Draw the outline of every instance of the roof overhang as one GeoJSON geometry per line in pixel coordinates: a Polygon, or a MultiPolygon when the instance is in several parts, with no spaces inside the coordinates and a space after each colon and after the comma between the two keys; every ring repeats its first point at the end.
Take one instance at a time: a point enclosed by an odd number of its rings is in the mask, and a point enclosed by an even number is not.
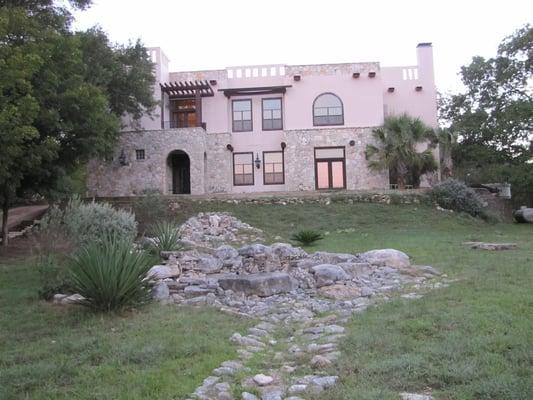
{"type": "Polygon", "coordinates": [[[210,97],[215,95],[208,81],[198,81],[183,81],[171,83],[160,83],[161,91],[164,93],[168,94],[170,99],[193,98],[198,94],[202,97],[210,97]]]}
{"type": "Polygon", "coordinates": [[[280,86],[256,87],[236,88],[232,88],[220,89],[217,91],[223,92],[225,96],[229,98],[233,96],[261,95],[274,94],[285,93],[287,88],[291,87],[293,85],[284,85],[280,86]]]}

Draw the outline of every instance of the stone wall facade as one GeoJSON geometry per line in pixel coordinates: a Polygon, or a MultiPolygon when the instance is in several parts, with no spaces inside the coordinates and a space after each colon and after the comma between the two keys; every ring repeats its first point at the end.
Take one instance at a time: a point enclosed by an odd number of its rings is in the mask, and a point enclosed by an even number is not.
{"type": "MultiPolygon", "coordinates": [[[[227,145],[232,143],[231,133],[207,133],[201,128],[184,128],[163,130],[126,132],[121,135],[112,160],[93,160],[89,163],[88,196],[95,197],[111,197],[134,196],[142,194],[148,190],[154,190],[164,194],[172,194],[172,170],[167,159],[173,151],[180,150],[186,153],[190,160],[190,172],[191,194],[222,193],[234,193],[241,192],[242,188],[233,186],[233,177],[232,152],[227,149],[227,145]],[[145,160],[136,160],[136,152],[139,148],[144,150],[145,160]],[[126,165],[122,165],[119,158],[123,152],[126,158],[126,165]]],[[[290,191],[315,191],[315,172],[314,147],[344,147],[346,160],[346,190],[388,189],[388,172],[378,173],[368,169],[365,154],[366,145],[371,139],[372,128],[337,128],[326,129],[288,130],[284,132],[286,146],[284,159],[285,163],[285,185],[279,190],[290,191]]]]}

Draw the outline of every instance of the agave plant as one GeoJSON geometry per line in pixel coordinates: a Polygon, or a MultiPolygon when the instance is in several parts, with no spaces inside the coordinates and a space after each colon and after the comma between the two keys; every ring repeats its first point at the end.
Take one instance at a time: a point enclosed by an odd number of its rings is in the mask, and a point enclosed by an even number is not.
{"type": "Polygon", "coordinates": [[[301,230],[291,236],[291,240],[298,242],[300,245],[304,246],[308,246],[313,244],[319,240],[323,239],[323,237],[321,233],[313,230],[301,230]]]}
{"type": "Polygon", "coordinates": [[[79,303],[95,310],[106,312],[118,310],[127,307],[140,305],[149,301],[151,286],[146,278],[151,265],[150,258],[145,252],[134,250],[132,241],[127,239],[114,237],[106,237],[101,240],[90,244],[84,247],[70,259],[69,270],[73,284],[73,289],[84,298],[79,303]]]}
{"type": "Polygon", "coordinates": [[[179,239],[179,233],[174,224],[166,222],[160,222],[151,226],[150,230],[152,234],[153,238],[153,244],[151,245],[151,249],[154,253],[158,254],[162,251],[169,251],[180,250],[182,246],[181,245],[179,239]]]}

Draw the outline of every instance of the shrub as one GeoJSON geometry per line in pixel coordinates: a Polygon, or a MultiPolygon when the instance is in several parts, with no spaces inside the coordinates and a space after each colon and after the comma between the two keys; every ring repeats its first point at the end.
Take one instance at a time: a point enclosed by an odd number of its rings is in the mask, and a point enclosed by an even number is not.
{"type": "Polygon", "coordinates": [[[179,232],[175,225],[171,223],[167,222],[160,222],[150,227],[150,231],[152,235],[153,243],[151,246],[151,250],[158,255],[162,251],[172,251],[181,249],[182,247],[179,241],[179,232]]]}
{"type": "Polygon", "coordinates": [[[145,190],[142,195],[136,198],[133,203],[133,207],[137,220],[141,226],[141,233],[147,225],[159,221],[166,219],[169,215],[169,211],[167,203],[165,200],[157,190],[145,190]]]}
{"type": "Polygon", "coordinates": [[[464,212],[469,214],[472,216],[485,218],[487,214],[484,210],[483,202],[476,192],[472,189],[466,186],[463,182],[453,179],[448,179],[434,186],[430,195],[433,201],[443,208],[453,210],[459,212],[464,212]]]}
{"type": "Polygon", "coordinates": [[[124,238],[114,237],[106,237],[99,241],[91,242],[70,259],[69,268],[74,290],[86,299],[79,303],[98,311],[106,312],[143,304],[149,301],[151,288],[146,276],[151,266],[150,259],[146,253],[142,251],[133,250],[133,242],[124,238]]]}
{"type": "Polygon", "coordinates": [[[40,281],[40,287],[38,293],[39,297],[49,301],[56,293],[69,294],[74,293],[72,281],[68,272],[58,258],[49,255],[49,256],[41,256],[37,264],[37,269],[40,281]]]}
{"type": "Polygon", "coordinates": [[[300,245],[304,246],[308,246],[313,244],[319,240],[323,239],[323,237],[319,232],[312,230],[302,230],[291,236],[291,240],[298,242],[300,245]]]}

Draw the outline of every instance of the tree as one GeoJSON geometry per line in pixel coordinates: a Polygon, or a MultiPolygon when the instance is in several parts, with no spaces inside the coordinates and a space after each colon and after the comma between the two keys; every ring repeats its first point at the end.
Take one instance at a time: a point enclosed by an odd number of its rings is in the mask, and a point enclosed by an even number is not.
{"type": "Polygon", "coordinates": [[[511,183],[518,199],[522,201],[533,183],[533,104],[533,26],[525,25],[501,42],[495,57],[486,59],[478,56],[474,57],[469,65],[462,67],[460,73],[466,91],[444,97],[441,102],[440,111],[441,120],[458,139],[458,143],[453,149],[454,166],[458,174],[471,183],[485,183],[493,181],[507,181],[511,183]]]}
{"type": "Polygon", "coordinates": [[[367,145],[366,152],[369,168],[379,171],[386,169],[396,176],[399,188],[404,189],[408,180],[418,183],[421,175],[436,170],[438,166],[431,150],[435,147],[436,136],[434,130],[423,123],[420,119],[411,117],[406,114],[386,118],[382,127],[373,130],[373,137],[376,143],[367,145]],[[416,148],[423,143],[428,143],[428,148],[420,153],[416,148]]]}
{"type": "MultiPolygon", "coordinates": [[[[137,119],[144,114],[150,115],[155,105],[152,95],[152,65],[145,49],[140,42],[126,46],[115,46],[110,43],[104,33],[97,29],[75,33],[71,31],[71,16],[67,8],[49,0],[11,1],[0,7],[0,149],[0,197],[3,213],[2,236],[4,245],[8,244],[7,225],[8,210],[17,197],[25,197],[34,194],[46,195],[55,189],[63,177],[90,158],[111,151],[120,130],[121,116],[127,112],[137,119]]],[[[85,8],[90,2],[85,0],[70,1],[74,7],[85,8]]]]}

